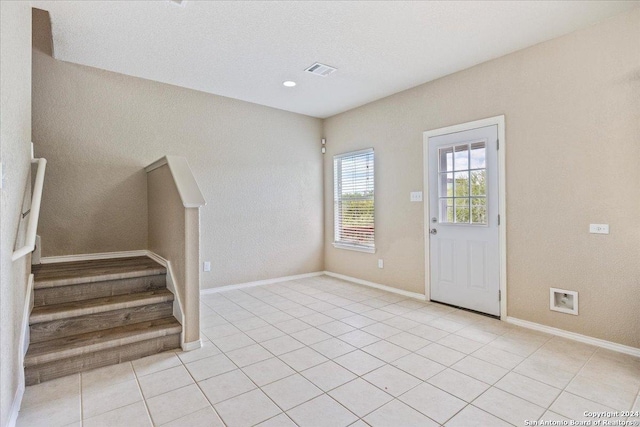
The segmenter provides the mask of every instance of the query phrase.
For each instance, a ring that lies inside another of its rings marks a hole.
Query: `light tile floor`
[[[524,426],[526,420],[589,420],[586,411],[640,411],[640,359],[509,325],[500,321],[437,304],[424,302],[322,276],[313,278],[208,295],[202,298],[201,324],[204,346],[192,352],[168,352],[136,361],[74,375],[27,388],[17,426],[109,426],[185,426],[297,426],[327,427],[356,426]],[[622,416],[606,419],[639,422],[640,418]]]

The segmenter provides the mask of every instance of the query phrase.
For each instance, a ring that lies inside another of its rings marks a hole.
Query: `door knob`
[[[434,229],[430,229],[430,234],[434,234],[433,235],[437,234],[437,229],[433,228]]]

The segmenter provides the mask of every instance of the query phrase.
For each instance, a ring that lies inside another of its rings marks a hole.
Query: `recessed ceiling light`
[[[292,81],[284,81],[283,84],[285,87],[292,87],[296,86],[296,82]]]

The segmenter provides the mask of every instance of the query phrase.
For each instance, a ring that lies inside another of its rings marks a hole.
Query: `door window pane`
[[[464,145],[455,146],[455,152],[454,167],[456,171],[469,170],[469,146],[466,144]]]
[[[471,224],[486,224],[486,198],[471,198]]]
[[[486,151],[484,142],[480,142],[471,144],[470,158],[470,169],[481,169],[486,168],[486,155],[485,151]]]
[[[439,149],[439,171],[438,175],[439,181],[439,211],[441,223],[449,223],[483,225],[487,224],[486,144],[483,140]]]
[[[440,181],[439,190],[440,190],[439,197],[454,197],[453,191],[454,181],[453,177],[453,173],[440,173]]]
[[[455,176],[454,197],[465,197],[469,196],[469,171],[463,172],[456,172]]]
[[[453,147],[447,147],[449,148],[439,149],[439,172],[446,172],[453,171]]]
[[[469,223],[469,207],[467,206],[458,206],[456,203],[455,212],[455,222],[458,223]]]
[[[470,179],[471,192],[471,196],[486,196],[486,168],[481,170],[474,170],[470,172],[471,180]]]
[[[440,217],[445,219],[445,221],[450,223],[454,222],[454,213],[453,198],[441,198],[440,201]]]

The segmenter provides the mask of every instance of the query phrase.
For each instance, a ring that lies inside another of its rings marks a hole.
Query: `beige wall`
[[[30,273],[30,255],[15,262],[10,260],[17,241],[21,244],[24,240],[24,224],[20,220],[30,169],[31,101],[31,9],[28,2],[17,2],[1,1],[0,6],[0,160],[3,166],[3,187],[1,191],[0,224],[0,364],[0,425],[7,425],[12,407],[20,382],[22,368],[19,363],[20,337],[28,274]],[[27,188],[27,202],[31,192]]]
[[[170,261],[173,274],[178,283],[173,283],[180,298],[184,320],[184,343],[190,343],[200,339],[199,320],[199,262],[198,255],[199,231],[198,208],[185,208],[168,165],[164,165],[148,173],[147,178],[148,209],[149,215],[148,219],[149,249],[155,253]],[[192,253],[196,256],[188,256],[188,247]]]
[[[147,191],[144,167],[165,155],[186,156],[208,204],[201,211],[201,257],[212,262],[212,273],[202,273],[203,288],[318,271],[323,267],[322,161],[319,146],[322,130],[322,120],[231,99],[55,60],[39,50],[34,50],[33,91],[33,138],[37,155],[48,159],[40,228],[43,256],[147,249]]]
[[[409,202],[409,191],[422,190],[422,131],[504,114],[506,119],[508,311],[511,316],[640,348],[640,228],[638,224],[640,198],[640,9],[635,10],[581,31],[491,61],[325,120],[328,151],[325,160],[325,269],[414,292],[424,293],[423,204]],[[376,255],[341,250],[333,248],[332,155],[374,146],[376,155]],[[580,292],[580,316],[573,316],[549,311],[549,286]],[[610,223],[611,234],[607,236],[587,234],[589,223]],[[378,258],[384,259],[384,270],[376,267]]]

